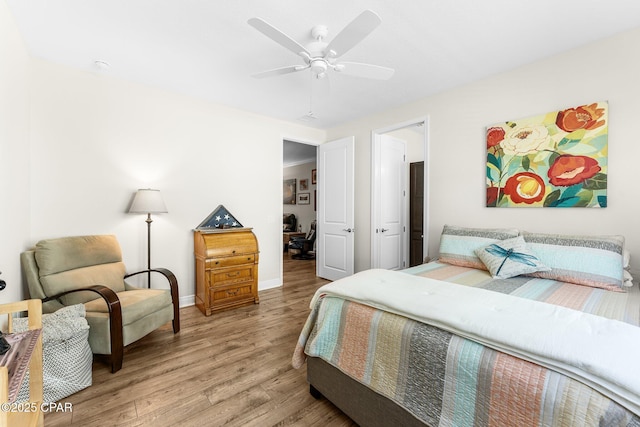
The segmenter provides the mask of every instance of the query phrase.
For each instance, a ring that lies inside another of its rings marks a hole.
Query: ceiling
[[[333,0],[314,1],[298,0],[5,0],[13,14],[31,56],[74,67],[175,91],[241,109],[318,128],[324,129],[397,106],[559,53],[629,29],[640,27],[640,3],[636,0],[537,0],[533,1],[493,0],[368,0],[353,1]],[[246,23],[251,17],[260,17],[304,45],[311,41],[310,30],[316,24],[328,25],[327,42],[365,9],[371,9],[383,19],[381,25],[340,59],[347,61],[364,62],[396,69],[393,78],[383,81],[333,74],[324,79],[313,80],[309,71],[261,79],[250,77],[253,73],[285,66],[302,64],[301,58],[268,38]],[[108,68],[96,66],[96,60],[107,62]],[[315,119],[307,118],[310,111]]]
[[[283,167],[288,167],[316,161],[316,151],[317,147],[314,145],[304,144],[286,140],[283,140]]]

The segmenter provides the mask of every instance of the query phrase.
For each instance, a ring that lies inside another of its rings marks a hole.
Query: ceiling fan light
[[[327,64],[324,60],[318,59],[311,61],[311,69],[316,76],[326,73],[327,68]]]

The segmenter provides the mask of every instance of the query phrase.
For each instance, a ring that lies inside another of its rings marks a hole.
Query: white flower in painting
[[[506,133],[504,139],[499,143],[505,154],[517,156],[523,156],[548,149],[553,149],[554,145],[553,141],[550,136],[546,127],[542,125],[531,125],[529,126],[517,126]]]

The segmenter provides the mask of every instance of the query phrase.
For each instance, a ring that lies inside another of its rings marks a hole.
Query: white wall
[[[30,195],[29,188],[28,93],[29,58],[12,16],[5,2],[0,0],[0,211],[0,279],[6,280],[7,288],[0,293],[0,303],[10,302],[22,299],[23,293],[19,260],[19,254],[27,243],[29,232],[29,211]]]
[[[363,231],[370,228],[370,131],[422,116],[429,116],[429,149],[427,167],[430,181],[429,194],[429,256],[437,255],[440,234],[444,224],[493,227],[508,226],[539,232],[615,234],[624,235],[632,255],[632,268],[640,274],[640,224],[637,218],[640,211],[640,196],[636,172],[639,168],[640,154],[637,125],[640,114],[640,56],[637,48],[640,43],[640,28],[556,56],[394,109],[328,131],[328,140],[352,134],[356,139],[356,228]],[[540,114],[564,108],[608,99],[610,109],[609,148],[608,207],[604,209],[569,208],[565,209],[540,208],[498,209],[485,207],[485,167],[486,155],[485,134],[486,126],[497,122]],[[369,253],[370,235],[360,231],[356,236],[356,271],[370,267]],[[496,47],[496,54],[509,54]]]
[[[292,213],[296,215],[298,226],[301,226],[303,232],[308,233],[311,222],[316,219],[316,212],[314,209],[314,192],[317,188],[317,184],[312,184],[311,175],[311,171],[316,168],[316,163],[312,162],[283,168],[283,179],[296,179],[297,193],[309,193],[310,199],[310,203],[307,205],[294,204],[296,205],[285,205],[283,209],[287,213]],[[303,179],[307,179],[308,185],[306,190],[301,189],[300,182]]]
[[[139,188],[160,188],[169,212],[152,216],[152,265],[170,268],[178,276],[182,304],[192,303],[195,288],[192,230],[221,203],[245,226],[253,228],[260,246],[259,289],[281,285],[282,141],[284,136],[317,142],[324,141],[325,132],[252,114],[103,75],[79,71],[35,59],[32,64],[31,111],[31,245],[42,238],[86,234],[113,233],[118,237],[128,269],[132,271],[146,267],[146,230],[145,215],[126,214],[133,193]]]

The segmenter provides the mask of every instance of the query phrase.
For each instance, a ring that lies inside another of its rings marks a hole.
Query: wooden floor
[[[226,425],[233,426],[350,426],[355,424],[325,399],[317,400],[310,396],[306,379],[306,367],[295,371],[291,366],[291,357],[300,331],[309,311],[308,304],[315,290],[327,281],[315,277],[315,261],[290,259],[284,254],[284,287],[260,292],[260,304],[243,307],[204,317],[195,306],[181,309],[181,331],[174,335],[169,324],[125,349],[123,369],[112,375],[107,366],[96,362],[93,367],[93,385],[61,401],[72,403],[72,412],[46,413],[45,426],[195,426],[202,427]]]

